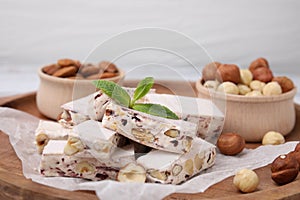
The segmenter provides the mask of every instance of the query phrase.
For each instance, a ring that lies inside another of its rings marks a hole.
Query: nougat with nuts
[[[68,128],[72,128],[72,127],[81,123],[87,120],[91,120],[102,121],[102,119],[106,109],[106,106],[112,101],[110,97],[109,97],[101,91],[98,91],[92,94],[67,103],[61,106],[63,110],[58,119],[59,123],[61,123],[64,127]],[[133,95],[135,88],[122,87],[132,96]],[[155,89],[151,89],[149,93],[155,93]]]
[[[186,153],[182,154],[167,152],[159,150],[153,150],[149,153],[138,158],[137,163],[144,167],[146,171],[147,182],[159,183],[166,184],[178,184],[184,182],[190,178],[198,174],[202,171],[210,167],[214,164],[215,160],[216,152],[215,146],[199,138],[195,138],[193,141],[193,144],[190,151]]]
[[[35,131],[35,142],[37,149],[40,154],[42,153],[44,148],[50,140],[66,140],[71,133],[72,135],[72,130],[64,128],[58,123],[57,122],[42,120],[40,120],[38,126]]]
[[[50,177],[55,177],[59,176],[64,177],[69,177],[80,178],[97,181],[101,180],[108,179],[116,180],[118,172],[124,166],[135,161],[134,156],[133,146],[127,146],[122,148],[118,148],[111,156],[110,160],[103,160],[95,158],[92,153],[90,149],[85,149],[73,155],[67,155],[64,153],[64,149],[67,144],[67,140],[50,140],[46,146],[43,152],[39,168],[40,173],[45,176]]]
[[[169,108],[176,113],[179,118],[188,122],[197,124],[197,136],[205,140],[215,144],[221,132],[224,121],[224,115],[211,101],[204,99],[189,97],[169,95],[167,94],[147,94],[144,98],[144,103],[152,103],[159,104],[165,106]]]
[[[104,127],[115,131],[124,136],[134,141],[139,143],[153,148],[171,152],[182,153],[189,152],[191,147],[193,138],[196,137],[197,127],[195,123],[188,122],[183,120],[176,120],[168,119],[151,115],[134,110],[129,108],[123,107],[112,102],[107,105],[105,114],[103,118],[102,123]]]

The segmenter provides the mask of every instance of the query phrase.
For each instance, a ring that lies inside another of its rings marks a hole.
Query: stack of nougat
[[[36,142],[37,150],[42,156],[39,168],[41,174],[48,177],[58,176],[82,178],[95,181],[109,179],[125,182],[150,182],[168,184],[178,184],[186,181],[214,164],[216,152],[214,144],[222,129],[224,117],[214,104],[207,100],[196,98],[162,94],[156,94],[154,90],[138,101],[140,102],[161,104],[168,107],[179,116],[179,120],[168,119],[147,114],[118,105],[106,95],[100,91],[83,98],[62,105],[63,111],[57,122],[41,120],[36,131]],[[125,88],[132,95],[135,89]]]

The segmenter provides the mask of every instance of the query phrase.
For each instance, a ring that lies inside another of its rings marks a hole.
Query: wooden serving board
[[[67,199],[71,200],[82,199],[98,199],[93,191],[69,191],[53,188],[33,182],[30,180],[25,178],[22,173],[22,165],[9,142],[8,136],[0,131],[0,199],[41,199],[45,200],[60,199]],[[295,181],[283,186],[277,186],[271,179],[270,164],[268,166],[255,170],[260,178],[260,184],[256,192],[246,194],[242,194],[233,186],[232,181],[233,177],[230,177],[212,186],[203,193],[191,194],[179,194],[175,193],[164,198],[169,200],[182,199],[231,199],[229,200],[238,199],[300,199],[300,174]],[[12,97],[0,98],[0,105],[3,106],[17,109],[29,113],[42,119],[47,119],[38,111],[35,99],[37,93],[26,93],[28,94],[14,96]],[[189,96],[196,96],[194,85],[194,83],[184,83],[168,81],[161,81],[153,87],[157,89],[157,93],[168,93]],[[300,109],[297,109],[297,120],[295,128],[287,137],[287,141],[300,140]],[[136,86],[136,81],[124,82],[124,86]],[[257,147],[261,144],[255,143],[248,143],[246,147],[251,148]]]

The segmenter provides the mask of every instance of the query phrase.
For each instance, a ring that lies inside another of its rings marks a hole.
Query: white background
[[[81,0],[53,0],[49,1],[31,0],[26,1],[8,0],[0,0],[0,23],[1,27],[0,38],[0,65],[1,69],[0,78],[0,96],[37,90],[38,80],[36,70],[43,65],[55,62],[57,59],[66,57],[80,60],[84,60],[97,45],[122,32],[145,27],[158,27],[177,31],[184,34],[203,46],[214,60],[226,63],[235,63],[245,69],[252,60],[262,56],[268,59],[275,75],[290,75],[299,87],[300,67],[300,27],[299,23],[300,15],[300,1],[294,0],[207,0],[161,0],[143,1],[139,0],[121,1],[112,0],[108,1],[100,0],[85,1]],[[178,62],[166,61],[163,56],[154,56],[150,62],[164,63],[170,62],[169,66],[182,72],[185,78],[196,80],[199,75],[190,71],[190,67]],[[175,41],[174,44],[181,46],[191,59],[194,59],[199,70],[207,63],[207,55],[199,54],[179,41]],[[117,65],[127,71],[132,70],[136,65],[135,61],[143,62],[152,53],[145,53],[141,56],[129,56]],[[128,75],[127,79],[136,78],[147,72],[143,71]],[[157,78],[166,79],[173,79],[166,73],[159,73]],[[99,55],[99,61],[106,58]],[[124,44],[120,42],[120,47]]]

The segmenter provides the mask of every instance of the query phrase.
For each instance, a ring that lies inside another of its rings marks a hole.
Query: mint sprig
[[[115,83],[110,81],[103,80],[99,80],[93,81],[93,84],[98,88],[104,93],[111,98],[118,104],[129,108],[152,115],[171,119],[179,119],[177,115],[168,108],[164,106],[158,104],[154,104],[146,103],[148,104],[136,103],[136,101],[137,101],[143,97],[149,92],[152,87],[154,83],[154,79],[151,77],[146,77],[146,78],[139,82],[139,83],[134,93],[133,98],[134,99],[131,99],[129,94],[121,87]]]
[[[152,87],[154,83],[154,79],[151,77],[146,77],[146,78],[139,82],[139,83],[134,93],[133,98],[131,102],[131,106],[133,106],[137,100],[141,99],[143,97],[149,92]]]
[[[136,104],[131,107],[135,110],[149,114],[156,116],[172,119],[179,119],[177,115],[174,113],[168,108],[159,104],[154,104],[148,103],[146,104]]]
[[[128,93],[121,87],[115,83],[110,81],[100,80],[96,80],[98,81],[93,81],[94,85],[98,88],[102,90],[102,92],[113,99],[116,103],[125,107],[129,107],[131,99]]]

